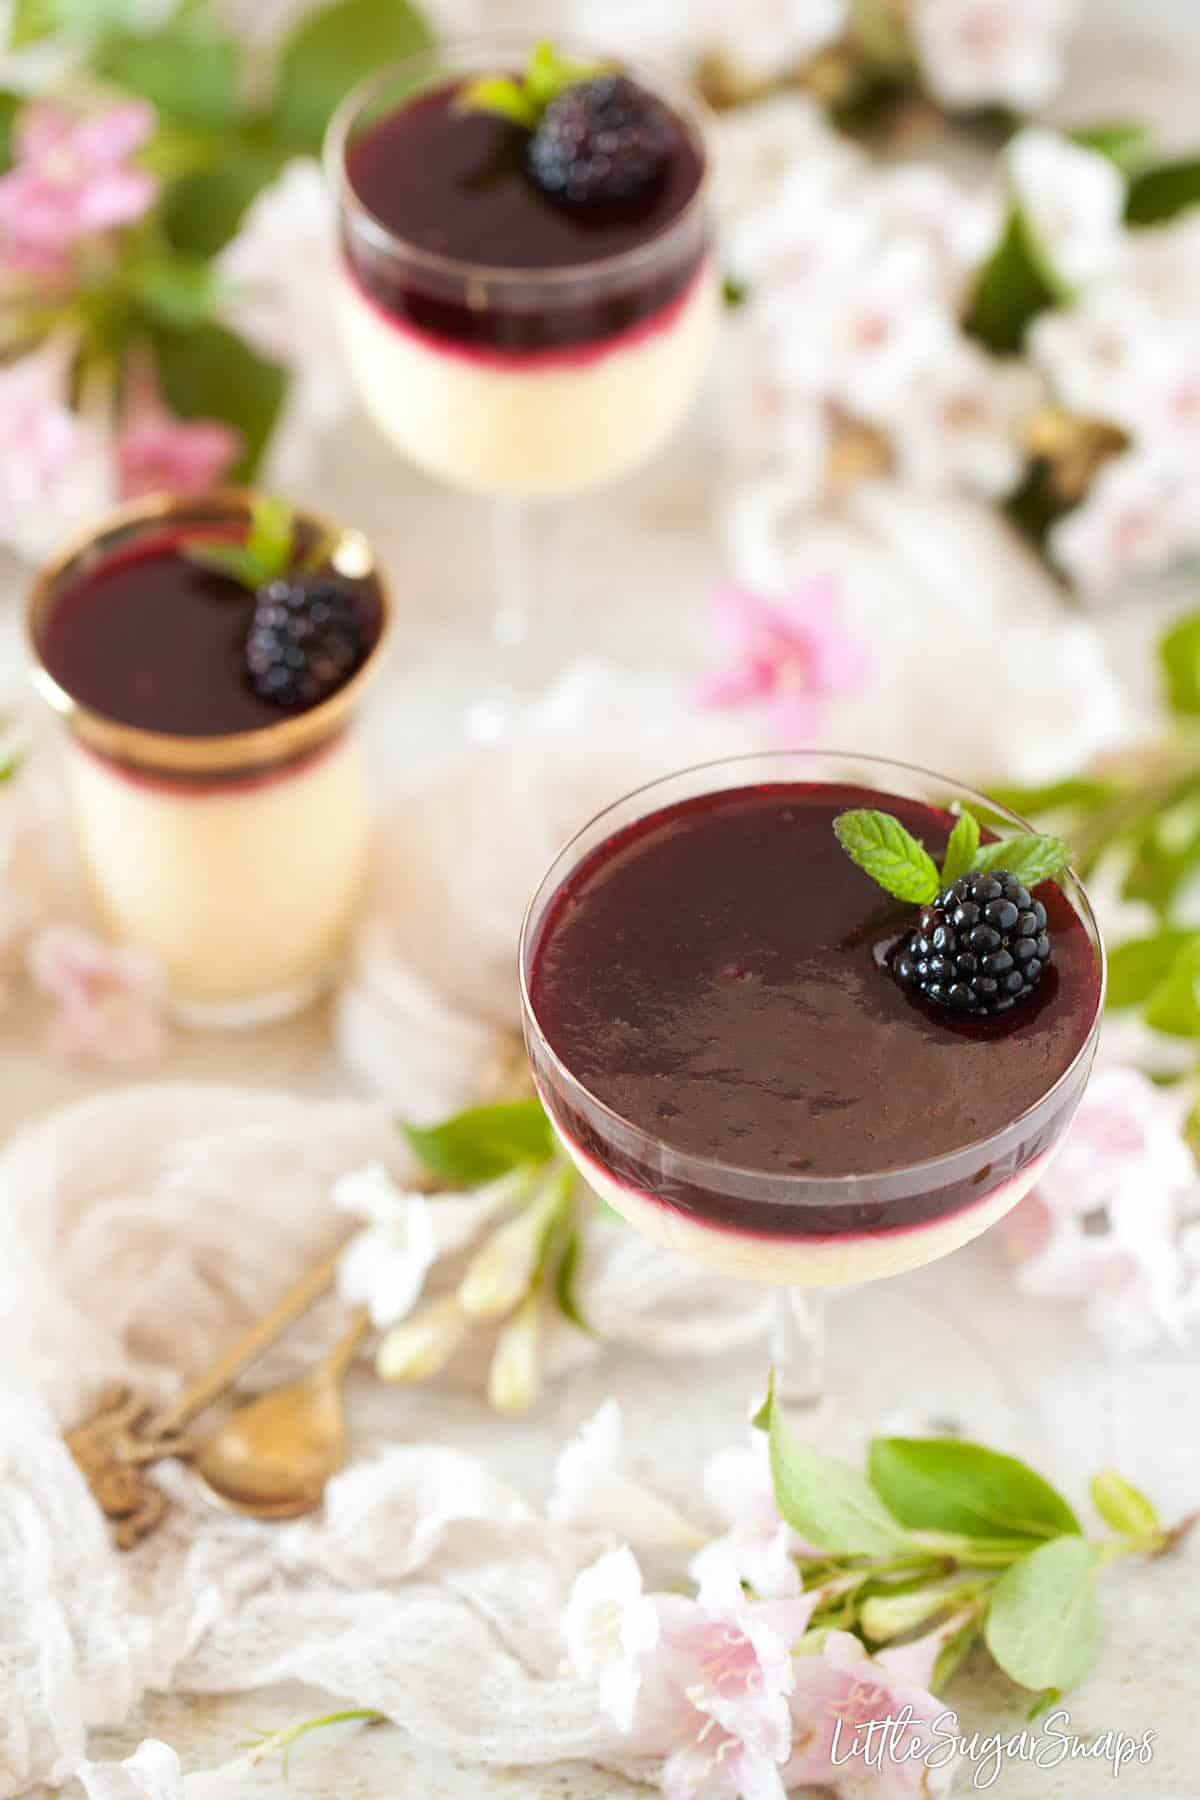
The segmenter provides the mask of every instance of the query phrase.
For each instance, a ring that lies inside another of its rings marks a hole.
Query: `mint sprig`
[[[505,119],[530,132],[536,130],[546,109],[563,91],[605,72],[608,65],[600,62],[585,62],[561,56],[548,41],[541,41],[534,48],[520,77],[497,73],[475,78],[464,85],[458,97],[458,105],[461,110],[486,112]]]
[[[896,897],[914,905],[928,905],[942,888],[964,873],[1004,868],[1029,887],[1060,873],[1070,860],[1070,851],[1060,839],[1027,832],[983,844],[978,820],[964,808],[951,833],[941,870],[920,841],[912,835],[894,815],[875,809],[851,809],[835,818],[834,830],[843,849],[877,884]]]
[[[301,556],[301,543],[292,509],[284,501],[263,495],[253,503],[249,529],[243,542],[236,543],[198,536],[183,540],[182,551],[188,561],[227,575],[253,592],[298,568],[310,573],[328,560],[329,544],[322,539],[305,555]]]
[[[767,1433],[776,1503],[782,1516],[810,1547],[796,1559],[805,1589],[818,1594],[809,1634],[834,1627],[855,1632],[870,1649],[922,1635],[941,1622],[957,1626],[935,1670],[933,1685],[939,1690],[972,1646],[981,1641],[1008,1677],[1034,1695],[1030,1717],[1087,1674],[1102,1643],[1099,1581],[1106,1566],[1128,1555],[1160,1556],[1173,1550],[1190,1523],[1167,1530],[1150,1501],[1126,1480],[1107,1470],[1092,1480],[1092,1500],[1115,1535],[1089,1537],[1066,1499],[1037,1472],[1015,1457],[958,1439],[878,1438],[870,1444],[866,1470],[814,1451],[789,1429],[772,1383],[754,1423]]]

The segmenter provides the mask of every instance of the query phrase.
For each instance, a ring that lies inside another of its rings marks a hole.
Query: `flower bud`
[[[935,1615],[945,1612],[955,1598],[955,1593],[937,1587],[894,1596],[872,1596],[861,1606],[860,1623],[867,1636],[876,1643],[886,1642],[913,1629]]]
[[[459,1304],[470,1317],[479,1319],[496,1318],[512,1311],[526,1297],[542,1261],[548,1238],[563,1210],[567,1192],[558,1175],[524,1211],[497,1230],[478,1251],[468,1265],[458,1291]]]
[[[540,1391],[539,1353],[541,1329],[541,1300],[536,1292],[531,1294],[499,1334],[488,1377],[488,1398],[494,1410],[509,1416],[524,1413],[534,1404]]]
[[[463,1313],[456,1297],[451,1294],[427,1304],[387,1332],[378,1346],[375,1368],[382,1379],[393,1382],[417,1383],[437,1373],[446,1363],[470,1330],[470,1322]]]

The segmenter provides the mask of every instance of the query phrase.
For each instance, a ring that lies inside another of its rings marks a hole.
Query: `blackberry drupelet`
[[[678,128],[668,109],[654,96],[625,75],[604,75],[569,87],[551,101],[529,143],[527,153],[529,171],[538,185],[554,198],[581,205],[634,200],[649,190],[661,175],[677,139]]]
[[[364,660],[368,646],[353,600],[334,582],[325,578],[278,578],[259,589],[244,654],[252,685],[261,696],[291,710],[302,710],[317,704],[342,687]]]
[[[901,945],[892,965],[898,979],[937,1003],[963,1014],[988,1015],[1006,1012],[1032,992],[1043,975],[1052,952],[1045,909],[1011,872],[1000,869],[964,874],[942,890],[920,916],[919,925]]]

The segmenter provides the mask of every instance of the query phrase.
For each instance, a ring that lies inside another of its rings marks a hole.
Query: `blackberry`
[[[604,75],[568,87],[548,105],[528,144],[527,161],[533,180],[552,197],[577,205],[628,201],[647,193],[661,175],[677,139],[677,127],[671,113],[655,96],[624,75]]]
[[[921,913],[918,928],[903,941],[892,963],[898,980],[938,1003],[963,1014],[988,1015],[1006,1012],[1030,994],[1041,979],[1052,953],[1045,908],[1009,871],[1000,870],[964,874],[941,891]]]
[[[252,685],[260,696],[292,711],[312,707],[342,687],[365,658],[367,647],[358,613],[349,595],[333,581],[322,577],[276,579],[259,589],[244,654]]]

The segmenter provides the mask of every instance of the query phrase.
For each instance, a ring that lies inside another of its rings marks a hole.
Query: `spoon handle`
[[[332,1286],[344,1247],[343,1242],[314,1264],[275,1305],[205,1371],[191,1381],[170,1405],[153,1422],[158,1435],[179,1430],[223,1393],[247,1365],[255,1360],[281,1336],[286,1329]]]

